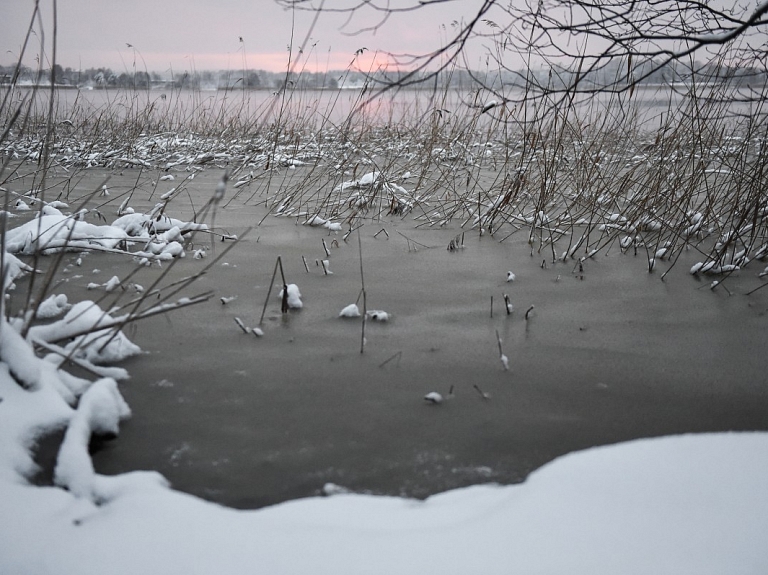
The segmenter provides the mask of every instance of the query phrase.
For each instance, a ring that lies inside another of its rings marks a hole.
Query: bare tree
[[[451,66],[467,67],[466,50],[469,45],[483,44],[489,65],[518,79],[519,83],[545,93],[559,92],[568,93],[621,92],[631,90],[639,83],[655,77],[662,70],[672,70],[672,75],[709,74],[742,69],[765,75],[768,50],[768,2],[705,2],[698,0],[658,0],[654,1],[618,0],[481,0],[473,3],[462,2],[467,8],[467,20],[453,23],[448,42],[433,51],[423,54],[391,54],[393,60],[409,69],[388,86],[403,87],[432,77]],[[408,12],[454,1],[450,0],[354,0],[329,6],[307,0],[275,0],[286,8],[341,13],[348,16],[342,30],[351,35],[377,29],[390,20]],[[530,74],[531,67],[544,67],[548,72],[544,78]],[[373,23],[354,23],[373,17]]]

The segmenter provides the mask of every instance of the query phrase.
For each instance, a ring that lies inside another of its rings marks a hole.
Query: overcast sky
[[[58,4],[58,25],[57,60],[62,66],[82,69],[104,66],[118,72],[136,69],[163,72],[171,69],[178,71],[251,68],[278,71],[285,69],[294,15],[294,46],[298,47],[307,35],[313,15],[303,12],[285,10],[271,0],[60,0]],[[481,4],[480,0],[459,0],[393,16],[374,33],[352,36],[341,30],[347,18],[339,14],[321,14],[305,51],[307,67],[321,69],[346,69],[358,48],[368,48],[362,65],[367,66],[377,50],[401,53],[424,53],[439,47],[452,32],[451,22],[468,18]],[[34,0],[0,0],[4,6],[0,9],[0,63],[7,65],[16,62],[33,10]],[[47,60],[51,60],[52,18],[52,0],[41,0]],[[352,32],[376,22],[376,15],[369,10],[356,16],[343,30]],[[33,37],[25,63],[36,67],[35,56],[40,53],[40,35]],[[482,50],[478,48],[469,53],[477,63],[482,59]],[[339,6],[346,0],[327,0],[326,5]]]

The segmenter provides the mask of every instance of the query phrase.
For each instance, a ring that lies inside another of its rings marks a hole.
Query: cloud
[[[349,23],[341,14],[323,13],[312,29],[313,13],[287,11],[271,1],[253,2],[249,0],[188,0],[182,4],[144,0],[130,2],[78,0],[69,0],[58,5],[58,36],[57,59],[64,67],[83,68],[104,66],[119,70],[136,68],[162,71],[171,67],[175,69],[239,69],[243,67],[243,52],[249,68],[277,71],[285,69],[291,39],[295,50],[305,41],[306,64],[309,69],[344,69],[350,64],[357,49],[367,48],[361,66],[367,66],[378,50],[377,64],[386,63],[380,52],[423,54],[440,46],[450,32],[450,22],[472,12],[477,2],[458,2],[442,4],[437,8],[424,9],[394,15],[377,29],[358,34],[353,34],[380,21],[379,15],[370,11],[358,13]],[[9,65],[18,54],[32,14],[33,2],[18,0],[5,10],[0,26],[0,49],[4,55],[0,61]],[[34,56],[40,52],[39,39],[45,37],[47,56],[51,54],[52,22],[51,7],[41,4],[43,28],[36,30],[26,63],[34,66]]]

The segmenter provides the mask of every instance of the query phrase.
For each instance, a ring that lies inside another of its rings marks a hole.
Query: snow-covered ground
[[[703,434],[641,440],[566,455],[535,472],[522,484],[510,486],[481,485],[447,492],[422,501],[369,495],[343,494],[298,500],[255,511],[235,511],[171,490],[156,472],[139,472],[111,477],[95,475],[87,453],[90,431],[115,433],[118,420],[130,414],[112,379],[104,378],[91,385],[74,412],[50,383],[51,373],[25,391],[11,376],[8,362],[2,362],[0,374],[0,572],[11,574],[63,574],[208,573],[420,574],[519,573],[615,574],[619,573],[686,574],[761,574],[768,566],[768,433]],[[32,470],[28,450],[40,429],[70,421],[55,473],[59,487],[33,487],[22,478]],[[3,351],[23,345],[3,323]]]

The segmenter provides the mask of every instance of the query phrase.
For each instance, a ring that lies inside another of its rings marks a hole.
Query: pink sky
[[[104,66],[120,71],[145,70],[163,72],[171,69],[178,71],[250,68],[283,71],[287,63],[293,14],[277,5],[273,0],[188,0],[172,2],[164,0],[63,0],[58,3],[58,61],[62,66],[77,69]],[[457,0],[393,16],[374,33],[368,32],[352,36],[341,31],[346,18],[338,14],[322,14],[312,33],[304,54],[306,66],[310,70],[345,69],[359,48],[368,48],[359,63],[366,68],[375,57],[377,63],[386,62],[386,56],[375,51],[422,54],[440,46],[452,31],[450,22],[471,16],[481,4],[481,0]],[[34,7],[34,0],[6,0],[0,24],[0,63],[7,65],[15,63]],[[312,19],[312,14],[296,11],[294,23],[294,46],[296,50],[306,36]],[[47,59],[51,58],[52,20],[52,0],[42,0]],[[352,32],[376,22],[375,12],[368,10],[357,14],[344,30]],[[32,41],[25,63],[35,67],[35,57],[40,51],[39,33]],[[349,0],[327,0],[326,5],[336,7],[353,3]],[[477,47],[468,53],[479,64],[483,48]],[[417,0],[391,0],[389,5],[398,6],[417,3]]]

